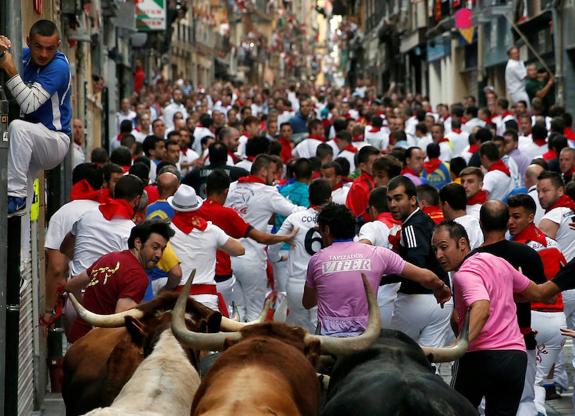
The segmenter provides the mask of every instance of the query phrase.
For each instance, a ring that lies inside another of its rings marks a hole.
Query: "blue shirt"
[[[302,114],[298,111],[289,121],[293,131],[293,134],[304,133],[308,132],[307,131],[307,119],[304,118]]]
[[[41,123],[50,130],[71,134],[71,129],[72,111],[70,98],[71,94],[71,75],[68,61],[64,53],[57,51],[53,59],[46,66],[40,67],[33,63],[30,54],[29,48],[24,48],[23,53],[23,70],[21,76],[24,84],[31,85],[37,82],[51,97],[35,111],[25,115],[25,120],[34,123]]]
[[[169,219],[171,220],[175,214],[174,210],[166,200],[159,200],[147,206],[145,214],[146,214],[146,220],[158,219],[163,220]]]
[[[302,182],[295,181],[288,184],[279,189],[280,194],[285,197],[294,204],[300,206],[309,207],[309,185]],[[276,214],[275,219],[275,229],[279,230],[284,221],[286,217]]]

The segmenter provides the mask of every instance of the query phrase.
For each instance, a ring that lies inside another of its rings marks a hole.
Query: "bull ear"
[[[125,325],[128,332],[132,338],[133,342],[138,345],[142,347],[144,339],[148,335],[144,325],[139,319],[129,316],[125,316]]]

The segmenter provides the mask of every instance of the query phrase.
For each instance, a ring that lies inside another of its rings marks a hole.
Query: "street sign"
[[[138,31],[162,31],[166,29],[166,0],[136,0],[135,3],[136,27]]]

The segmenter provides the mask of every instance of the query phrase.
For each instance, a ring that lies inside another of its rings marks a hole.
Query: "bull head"
[[[364,349],[368,347],[376,340],[379,335],[381,327],[379,311],[376,298],[368,283],[366,276],[362,273],[362,278],[368,302],[369,310],[369,320],[368,325],[363,334],[355,337],[339,338],[306,334],[304,340],[307,345],[316,342],[320,342],[322,353],[338,355],[347,355]],[[185,295],[189,290],[190,282],[188,281],[179,297],[173,310],[172,329],[177,338],[184,344],[188,345],[193,348],[203,350],[222,350],[226,341],[238,341],[242,339],[242,334],[238,332],[206,334],[201,334],[190,331],[186,328],[184,320]]]
[[[456,342],[453,346],[436,348],[420,346],[430,362],[440,363],[443,362],[451,362],[460,358],[467,350],[469,342],[468,338],[469,334],[469,317],[470,313],[468,309],[466,313],[462,330]]]

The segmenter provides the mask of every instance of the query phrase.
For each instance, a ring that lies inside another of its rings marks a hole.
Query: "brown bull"
[[[140,305],[136,308],[120,314],[99,316],[88,312],[79,305],[79,315],[94,326],[98,326],[74,343],[68,350],[64,359],[64,376],[62,393],[66,407],[66,416],[81,415],[95,408],[109,406],[113,401],[139,365],[151,352],[161,333],[170,326],[172,309],[179,294],[175,293],[162,294],[154,300]],[[214,332],[220,329],[221,315],[189,298],[185,307],[187,328],[193,331],[204,332]],[[193,365],[196,365],[196,355],[190,349],[187,352]],[[127,315],[135,319],[125,319]]]
[[[275,322],[249,326],[236,333],[200,334],[190,332],[184,325],[184,297],[180,298],[173,311],[172,330],[181,343],[200,349],[219,350],[233,343],[217,360],[206,376],[196,394],[192,408],[192,415],[305,415],[317,415],[319,407],[319,388],[315,368],[321,353],[344,355],[366,348],[376,339],[380,331],[379,311],[375,297],[364,276],[363,280],[369,303],[369,325],[361,336],[346,338],[334,338],[310,335],[302,329]]]

